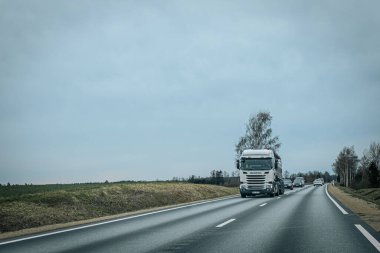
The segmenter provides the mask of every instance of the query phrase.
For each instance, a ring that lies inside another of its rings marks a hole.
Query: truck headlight
[[[240,190],[241,188],[243,190],[244,188],[244,190],[247,189],[247,185],[245,184],[241,184],[240,186]]]

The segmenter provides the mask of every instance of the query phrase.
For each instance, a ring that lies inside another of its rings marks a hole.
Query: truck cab
[[[247,149],[242,152],[242,154],[237,162],[237,169],[239,169],[240,183],[240,191],[241,197],[260,195],[268,195],[273,197],[284,193],[284,187],[282,179],[282,165],[280,156],[272,150],[266,149],[254,150],[256,149]]]

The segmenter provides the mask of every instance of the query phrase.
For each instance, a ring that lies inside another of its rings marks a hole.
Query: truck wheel
[[[241,193],[241,198],[246,198],[246,194]]]
[[[269,193],[269,197],[273,198],[274,197],[276,193],[276,189],[273,189],[273,191]]]
[[[275,187],[275,196],[279,196],[279,188],[277,184]]]

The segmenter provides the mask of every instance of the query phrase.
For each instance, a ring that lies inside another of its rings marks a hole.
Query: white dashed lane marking
[[[229,220],[224,222],[216,226],[218,228],[220,228],[234,221],[235,221],[235,219],[231,219]]]

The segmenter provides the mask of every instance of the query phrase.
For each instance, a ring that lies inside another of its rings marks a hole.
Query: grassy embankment
[[[377,208],[379,208],[380,210],[380,188],[372,188],[360,189],[356,190],[351,188],[338,186],[340,187],[338,188],[350,195],[369,202],[376,204]]]
[[[162,183],[151,182],[147,183],[127,183],[95,184],[46,185],[26,186],[0,186],[0,231],[1,233],[35,227],[90,219],[151,208],[177,204],[225,196],[239,193],[237,188],[230,188],[212,185],[200,185],[184,183]]]

